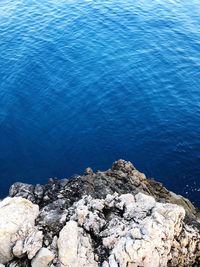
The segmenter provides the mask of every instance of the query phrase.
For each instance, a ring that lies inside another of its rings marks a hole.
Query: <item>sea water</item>
[[[154,177],[165,184],[169,189],[186,196],[200,206],[199,190],[200,186],[200,7],[199,0],[154,0],[45,0],[41,1],[31,0],[0,0],[0,193],[3,198],[8,192],[9,186],[16,181],[31,183],[45,183],[49,177],[68,177],[74,174],[81,174],[88,165],[95,170],[109,168],[114,160],[121,158],[132,161],[135,166],[150,177]]]

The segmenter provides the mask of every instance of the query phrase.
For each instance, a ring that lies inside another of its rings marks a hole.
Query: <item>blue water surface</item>
[[[32,183],[45,183],[49,177],[68,177],[74,174],[81,174],[86,167],[104,170],[110,167],[113,161],[120,158],[132,161],[137,168],[162,182],[170,189],[186,196],[200,206],[200,69],[200,9],[199,0],[125,0],[0,0],[0,197],[6,196],[10,185],[16,181]]]

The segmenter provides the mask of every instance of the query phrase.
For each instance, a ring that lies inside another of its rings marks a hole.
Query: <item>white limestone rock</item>
[[[103,199],[95,199],[90,196],[85,196],[68,209],[63,209],[62,229],[59,234],[59,237],[40,224],[40,231],[35,224],[35,220],[38,216],[39,210],[38,206],[25,199],[18,197],[12,198],[8,198],[0,202],[0,267],[4,264],[9,267],[27,267],[31,265],[33,267],[139,267],[191,267],[200,256],[200,237],[199,230],[193,226],[189,225],[184,222],[185,212],[184,208],[174,204],[166,204],[157,202],[154,197],[140,193],[134,195],[129,193],[119,195],[116,193],[109,194]],[[45,238],[43,243],[43,230],[45,234]],[[16,258],[7,264],[5,264],[14,258]]]
[[[16,239],[16,242],[12,250],[13,255],[19,258],[26,253],[28,257],[28,259],[32,259],[36,254],[38,251],[42,246],[43,239],[43,235],[42,231],[37,231],[39,230],[35,227],[29,227],[29,225],[26,225],[21,228],[20,233],[15,235],[12,240],[15,241]]]
[[[94,259],[94,255],[91,244],[91,241],[89,237],[86,233],[84,233],[83,229],[79,228],[77,222],[73,221],[68,221],[61,231],[59,236],[58,243],[58,249],[59,259],[61,266],[62,267],[98,267],[97,263]]]
[[[154,267],[162,267],[166,266],[170,258],[170,252],[175,236],[179,235],[179,231],[175,229],[177,224],[179,223],[179,219],[182,219],[184,215],[183,209],[179,207],[172,207],[171,206],[163,208],[163,213],[158,213],[157,206],[155,206],[152,212],[151,216],[147,216],[146,218],[141,217],[141,221],[139,221],[137,215],[137,223],[131,222],[127,227],[126,231],[117,233],[120,235],[116,240],[114,233],[114,237],[113,248],[111,254],[108,260],[109,267],[118,266],[128,266],[128,264],[134,263],[135,266]],[[177,216],[177,220],[173,221],[173,216]],[[112,232],[110,236],[108,231],[109,239],[112,238]],[[172,217],[166,215],[169,213]]]
[[[32,267],[132,267],[191,267],[200,265],[200,212],[194,207],[190,201],[169,191],[159,183],[151,179],[146,179],[145,175],[136,170],[132,164],[123,160],[114,161],[112,168],[104,172],[99,171],[95,173],[90,169],[86,170],[85,175],[63,180],[52,179],[45,185],[30,185],[17,183],[11,187],[10,196],[15,197],[20,196],[39,204],[41,209],[38,217],[38,206],[34,205],[29,201],[21,198],[9,199],[0,202],[0,264],[5,264],[6,267]],[[37,216],[37,226],[34,221]]]
[[[99,214],[102,212],[104,205],[104,200],[96,199],[92,199],[91,195],[86,197],[83,197],[80,201],[74,204],[74,208],[76,209],[74,215],[70,218],[78,222],[78,225],[82,227],[87,231],[91,231],[95,234],[98,235],[100,232],[102,228],[106,223],[106,221],[100,217],[99,218]]]
[[[16,197],[12,198],[9,197],[4,199],[4,200],[0,202],[0,263],[5,264],[13,258],[12,249],[15,245],[18,239],[21,239],[20,236],[23,236],[24,232],[23,228],[24,229],[29,232],[35,227],[35,220],[39,213],[39,209],[38,205],[35,205],[28,200],[24,199],[20,197]],[[16,246],[19,248],[25,240],[21,240],[21,243]]]
[[[77,252],[78,242],[77,244],[78,238],[78,227],[76,222],[72,221],[71,221],[67,223],[61,231],[59,235],[58,244],[57,242],[58,246],[59,259],[62,267],[69,266],[71,266],[78,267],[77,262]]]
[[[200,246],[200,234],[194,229],[189,229],[184,225],[183,220],[185,216],[185,211],[182,207],[172,204],[164,204],[156,202],[153,197],[139,192],[137,195],[127,194],[120,195],[116,194],[109,195],[104,199],[94,199],[90,196],[86,196],[74,204],[70,211],[71,219],[66,225],[60,233],[58,244],[59,257],[62,267],[102,266],[105,267],[167,267],[169,262],[173,266],[189,266],[194,261]],[[102,255],[107,255],[101,265],[91,246],[89,233],[93,239],[98,240],[98,249]],[[80,265],[80,252],[82,248],[84,255],[90,255],[92,265],[86,263],[88,257],[82,257],[82,262]],[[84,235],[87,241],[87,245],[80,241]]]
[[[54,255],[49,249],[43,247],[43,248],[40,249],[36,256],[32,259],[31,264],[32,267],[48,267],[49,265],[53,260],[55,256]]]

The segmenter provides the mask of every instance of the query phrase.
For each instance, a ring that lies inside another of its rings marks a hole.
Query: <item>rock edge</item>
[[[16,183],[10,187],[9,197],[0,202],[0,266],[13,267],[123,267],[173,267],[177,266],[181,267],[200,266],[200,214],[190,201],[181,196],[169,191],[161,184],[152,179],[147,179],[145,175],[141,173],[128,161],[120,160],[114,162],[111,169],[103,172],[99,171],[94,173],[91,168],[87,168],[84,175],[75,177],[71,179],[50,179],[47,185],[33,185]]]

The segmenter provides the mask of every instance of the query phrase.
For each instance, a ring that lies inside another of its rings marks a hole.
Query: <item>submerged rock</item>
[[[129,162],[122,160],[114,162],[111,169],[103,172],[99,171],[95,173],[88,167],[83,176],[77,176],[72,179],[51,179],[47,185],[32,185],[17,183],[10,187],[10,197],[0,202],[0,262],[8,267],[98,267],[163,267],[167,266],[180,267],[200,266],[200,214],[190,201],[169,191],[161,184],[152,179],[147,179],[145,175],[141,173]]]

